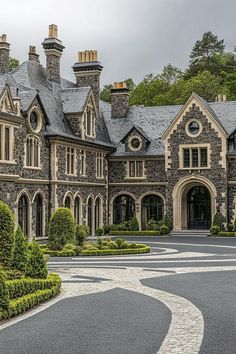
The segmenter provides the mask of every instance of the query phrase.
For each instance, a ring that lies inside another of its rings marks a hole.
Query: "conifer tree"
[[[20,271],[25,272],[25,270],[27,259],[27,243],[26,238],[22,231],[20,226],[19,225],[15,233],[15,240],[13,252],[12,267]]]
[[[26,275],[33,278],[46,278],[48,274],[48,272],[46,266],[46,262],[43,254],[38,243],[34,240],[33,241],[30,245],[30,250],[27,261],[26,266]]]

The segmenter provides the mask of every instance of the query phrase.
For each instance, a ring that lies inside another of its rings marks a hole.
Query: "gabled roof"
[[[89,87],[82,87],[80,88],[68,88],[61,91],[61,95],[64,113],[73,113],[82,112],[85,110],[88,100],[89,97],[91,93],[91,88]]]
[[[131,132],[135,130],[139,132],[140,134],[141,135],[142,135],[147,142],[150,142],[149,138],[145,132],[144,133],[143,129],[135,125],[128,131],[128,132],[121,140],[122,143],[124,143],[128,135],[130,135]]]

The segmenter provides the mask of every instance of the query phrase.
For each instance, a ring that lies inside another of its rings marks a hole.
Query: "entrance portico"
[[[173,190],[173,231],[188,229],[209,229],[211,224],[212,219],[216,212],[216,198],[217,194],[216,189],[212,182],[206,178],[202,176],[187,176],[189,177],[182,178],[176,185]]]

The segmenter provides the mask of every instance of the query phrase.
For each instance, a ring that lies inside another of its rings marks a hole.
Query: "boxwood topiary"
[[[229,223],[227,227],[227,229],[229,232],[233,232],[234,230],[234,225],[231,223]]]
[[[3,270],[4,269],[0,269],[0,312],[7,313],[9,308],[9,293],[6,282],[5,274]]]
[[[76,225],[76,231],[75,233],[76,241],[79,246],[83,246],[85,240],[88,236],[89,232],[88,231],[87,225]]]
[[[220,231],[220,227],[216,225],[215,225],[211,226],[211,227],[210,231],[212,235],[218,235]]]
[[[102,227],[98,227],[95,232],[96,236],[103,236],[104,232],[104,231]]]
[[[14,218],[13,213],[9,207],[9,206],[4,203],[5,202],[0,201],[0,264],[1,264],[5,267],[10,267],[12,261],[14,242]]]
[[[137,219],[135,216],[131,219],[130,226],[130,230],[133,231],[138,231],[139,229],[139,224]]]
[[[26,275],[32,278],[46,278],[48,274],[48,272],[46,266],[46,261],[45,261],[43,253],[38,243],[34,240],[31,244],[31,245],[26,265]]]
[[[22,231],[20,226],[19,225],[15,233],[15,240],[13,252],[12,266],[13,268],[22,272],[26,271],[25,270],[27,259],[27,243],[26,238]]]
[[[168,226],[167,226],[163,224],[164,225],[160,226],[160,233],[161,235],[165,235],[168,234],[169,231]]]
[[[75,241],[75,227],[74,220],[73,216],[71,212],[68,208],[58,208],[54,213],[51,218],[49,225],[49,238],[48,236],[49,243],[49,247],[50,249],[59,250],[63,249],[66,243],[74,243]]]

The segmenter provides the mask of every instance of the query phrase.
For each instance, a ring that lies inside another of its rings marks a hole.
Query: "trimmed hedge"
[[[60,277],[56,274],[50,274],[47,279],[32,279],[26,278],[8,281],[6,281],[6,285],[8,289],[10,300],[8,305],[8,309],[0,308],[0,320],[6,319],[19,314],[28,310],[32,308],[40,303],[44,302],[55,296],[60,292],[61,282]]]
[[[236,237],[236,232],[231,231],[233,232],[226,232],[222,231],[216,236],[231,237]]]
[[[1,264],[5,267],[10,267],[11,265],[13,255],[14,241],[14,216],[9,206],[0,200],[0,264]]]
[[[26,278],[11,280],[6,281],[6,284],[8,288],[9,294],[9,298],[12,299],[16,298],[21,297],[27,294],[37,292],[35,291],[49,289],[56,286],[61,286],[61,281],[60,277],[56,274],[51,274],[45,279],[38,279]]]
[[[70,249],[60,250],[62,251],[51,250],[47,248],[43,248],[45,249],[42,249],[42,251],[44,254],[48,254],[53,257],[71,257],[76,256],[76,252],[74,250]]]
[[[131,235],[140,236],[160,236],[160,231],[110,231],[110,235],[113,236],[127,236]]]
[[[136,254],[149,253],[150,251],[150,247],[145,245],[135,245],[137,246],[141,246],[143,247],[135,248],[117,249],[113,249],[95,250],[82,250],[80,253],[81,256],[92,256],[119,255]]]

